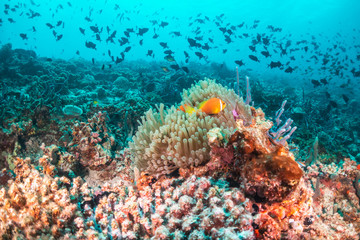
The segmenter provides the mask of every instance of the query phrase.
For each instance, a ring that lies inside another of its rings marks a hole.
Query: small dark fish
[[[250,47],[249,45],[249,49],[253,52],[256,52],[256,47],[251,45]]]
[[[47,63],[48,62],[52,62],[53,61],[52,58],[46,58]]]
[[[51,29],[55,27],[51,24],[49,23],[46,23],[46,27],[47,26]]]
[[[96,59],[92,58],[92,64],[95,64],[95,60]]]
[[[236,60],[235,63],[241,67],[241,66],[245,65],[242,60]]]
[[[225,54],[228,50],[227,49],[223,49],[223,54]]]
[[[120,63],[125,59],[117,57],[116,58],[115,64],[116,62],[116,64]]]
[[[185,51],[184,52],[185,58],[189,58],[189,54]]]
[[[325,79],[327,78],[324,78],[320,79],[320,81],[323,85],[327,85],[329,82]]]
[[[20,38],[21,36],[22,40],[28,40],[27,34],[21,33],[20,34]]]
[[[269,52],[267,51],[261,51],[261,54],[266,57],[266,58],[271,56]]]
[[[76,52],[77,55],[80,55],[80,53],[78,49]]]
[[[170,65],[171,68],[177,71],[178,70],[180,69],[180,66],[177,64],[173,65]]]
[[[331,97],[330,92],[329,94],[326,90],[325,94],[328,99]]]
[[[63,23],[60,19],[60,21],[58,21],[56,25],[57,27],[61,25]]]
[[[142,35],[146,33],[147,31],[148,33],[149,28],[139,28],[137,35],[140,36],[144,36]]]
[[[142,47],[143,43],[143,39],[142,38],[139,42],[139,46],[140,44]]]
[[[204,55],[200,52],[195,52],[195,55],[199,57],[199,59],[205,58],[204,57]]]
[[[85,29],[84,29],[80,27],[79,29],[82,34],[85,35]]]
[[[104,64],[103,64],[101,69],[104,70],[105,66]]]
[[[164,51],[165,54],[170,55],[174,53],[172,50],[168,50]]]
[[[347,102],[348,104],[349,99],[345,94],[342,94],[342,97],[346,104]]]
[[[164,27],[168,25],[170,23],[162,21],[160,25],[159,26],[164,28]]]
[[[165,60],[171,62],[175,62],[175,61],[174,57],[170,55],[166,55],[164,58]]]
[[[32,30],[34,32],[36,32],[36,29],[33,25]]]
[[[202,46],[198,43],[197,43],[195,39],[189,38],[188,37],[188,41],[191,47],[199,47]]]
[[[85,17],[85,20],[89,22],[93,22],[92,21],[89,17]]]
[[[159,37],[159,35],[155,33],[153,37],[151,38],[155,39]]]
[[[202,47],[202,49],[206,50],[206,51],[210,49],[210,45],[209,47],[208,43],[205,43]]]
[[[131,50],[131,46],[129,46],[125,48],[124,52],[129,52]]]
[[[120,46],[122,46],[126,44],[126,43],[130,43],[129,42],[128,38],[123,37],[122,36],[120,41],[120,39],[118,40],[120,44]]]
[[[153,54],[153,50],[148,50],[148,54],[147,52],[146,56],[152,56]]]
[[[63,36],[62,33],[61,35],[57,35],[56,40],[57,41],[61,40]]]
[[[12,19],[14,18],[8,18],[8,20],[10,23],[14,23],[16,22]]]
[[[99,33],[100,32],[98,27],[96,26],[90,26],[90,29],[95,33]]]
[[[222,27],[220,27],[219,29],[224,35],[226,31],[226,28]]]
[[[317,80],[311,80],[311,84],[312,83],[314,87],[317,87],[321,85],[319,81]]]
[[[172,32],[170,33],[175,35],[173,36],[182,36],[180,32],[176,31],[177,32]]]
[[[96,50],[96,44],[90,41],[88,41],[90,42],[86,41],[85,45],[88,49],[89,48]]]
[[[257,57],[253,55],[249,55],[249,58],[252,60],[256,62],[260,62]]]
[[[292,73],[294,70],[294,68],[293,68],[289,66],[289,67],[285,69],[285,72],[288,73]]]
[[[112,65],[111,64],[108,65],[109,67],[110,70],[112,67]]]
[[[268,66],[272,69],[278,67],[276,68],[280,68],[282,65],[282,63],[278,61],[276,62],[271,61],[271,62]]]
[[[232,42],[231,38],[229,38],[231,37],[226,35],[225,38],[225,42],[229,43],[228,44]]]
[[[186,72],[187,73],[189,73],[189,69],[186,67],[182,67],[182,70]]]
[[[168,46],[166,42],[160,42],[159,44],[164,48],[168,48]]]

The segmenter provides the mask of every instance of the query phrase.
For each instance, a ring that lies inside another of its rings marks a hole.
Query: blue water
[[[359,55],[360,23],[358,16],[360,9],[360,2],[353,0],[301,1],[191,1],[50,1],[3,1],[0,14],[2,25],[0,29],[0,44],[12,43],[13,47],[33,50],[40,56],[68,59],[79,58],[102,60],[111,62],[108,51],[116,58],[130,45],[132,49],[125,54],[125,60],[147,60],[164,61],[164,50],[158,42],[167,42],[177,62],[184,64],[185,58],[183,51],[189,52],[191,62],[206,64],[210,62],[225,63],[230,70],[235,68],[235,60],[242,60],[245,64],[243,68],[253,71],[260,76],[282,76],[285,70],[271,69],[267,65],[272,61],[280,61],[284,64],[291,60],[290,68],[297,67],[292,76],[296,79],[313,78],[325,75],[321,60],[317,61],[311,58],[314,54],[322,56],[338,45],[334,52],[339,52],[338,60],[331,61],[328,65],[339,64],[347,69],[344,73],[346,77],[351,77],[351,68],[360,68],[355,56]],[[272,56],[268,59],[259,53],[266,49],[260,43],[256,47],[256,52],[252,52],[249,47],[258,33],[269,37],[271,43],[266,47]],[[189,47],[187,38],[203,38],[198,42],[203,45],[207,43],[211,49],[199,51],[206,56],[207,60],[200,59],[194,54],[198,49]],[[150,28],[142,37],[130,32],[129,43],[121,46],[117,40],[125,36],[124,32],[128,28],[133,28],[136,33],[138,28]],[[220,27],[229,29],[234,26],[230,35],[231,42],[227,43]],[[96,26],[102,30],[100,37],[101,41],[97,41],[95,35],[89,26]],[[96,44],[96,50],[84,47],[87,40]],[[116,30],[114,43],[106,42],[107,37]],[[283,48],[288,43],[287,55],[281,55],[280,44]],[[261,62],[255,62],[248,58],[250,54],[255,55]],[[269,29],[269,25],[282,30],[274,32]],[[149,50],[153,50],[154,57],[145,56]],[[306,40],[306,44],[297,45],[296,41]],[[28,39],[24,40],[20,37],[20,33],[26,34]],[[342,81],[345,77],[333,76],[338,81]],[[158,26],[162,21],[169,24],[164,27]],[[85,35],[81,34],[79,28],[85,29]],[[49,23],[54,26],[51,30],[45,23]],[[28,17],[37,12],[41,16]],[[175,31],[180,32],[181,36],[174,36]],[[61,40],[55,41],[58,35],[62,35]],[[315,51],[313,43],[317,43],[318,47]],[[304,52],[304,46],[308,46],[309,50]],[[340,51],[338,47],[343,47],[346,51]],[[11,18],[16,22],[12,23],[7,18]],[[155,33],[160,37],[153,39]],[[143,44],[138,43],[142,38]],[[158,21],[154,25],[151,21]],[[290,49],[297,49],[290,53]],[[242,35],[247,33],[249,37]],[[56,26],[59,21],[63,22]],[[243,24],[242,28],[237,26]]]

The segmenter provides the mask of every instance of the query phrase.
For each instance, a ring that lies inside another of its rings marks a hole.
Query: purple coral
[[[284,111],[284,107],[288,100],[284,100],[282,103],[281,108],[277,111],[275,115],[276,119],[276,126],[274,130],[271,129],[268,134],[272,140],[275,144],[285,145],[286,142],[291,136],[297,128],[296,126],[294,127],[290,127],[293,122],[292,118],[288,118],[284,124],[280,127],[279,127],[282,121],[280,118],[282,115]]]

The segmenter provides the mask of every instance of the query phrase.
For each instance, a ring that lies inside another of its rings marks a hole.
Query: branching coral
[[[183,102],[180,104],[188,104],[192,106],[196,106],[203,101],[215,97],[222,99],[228,106],[218,114],[211,116],[199,111],[195,114],[190,114],[179,111],[174,107],[164,111],[164,105],[160,105],[159,112],[155,112],[151,109],[147,112],[145,117],[143,117],[137,133],[129,144],[130,148],[134,155],[135,161],[135,165],[140,171],[144,171],[156,175],[167,174],[181,167],[197,166],[206,162],[210,159],[209,152],[210,149],[208,144],[206,135],[209,130],[215,127],[221,128],[227,139],[236,128],[236,122],[234,116],[234,112],[245,124],[251,122],[251,112],[249,107],[244,104],[243,100],[236,95],[233,90],[230,90],[220,85],[209,79],[205,79],[192,87],[183,93]]]

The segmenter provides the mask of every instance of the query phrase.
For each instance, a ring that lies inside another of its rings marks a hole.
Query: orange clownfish
[[[201,111],[209,115],[216,114],[217,114],[223,110],[226,106],[226,103],[220,99],[218,98],[212,98],[210,99],[209,99],[200,103],[197,108]],[[179,110],[180,110],[189,114],[191,114],[195,112],[195,109],[192,107],[186,104],[179,106]]]

